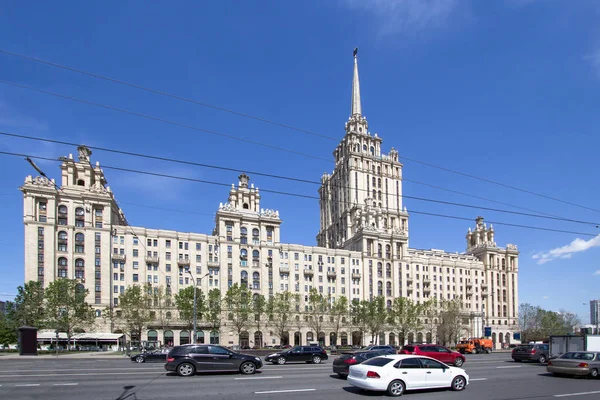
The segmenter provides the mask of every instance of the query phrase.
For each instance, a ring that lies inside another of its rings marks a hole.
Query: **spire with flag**
[[[352,85],[352,100],[351,115],[362,115],[359,78],[358,71],[357,57],[358,47],[356,47],[353,52],[354,62],[354,73]]]

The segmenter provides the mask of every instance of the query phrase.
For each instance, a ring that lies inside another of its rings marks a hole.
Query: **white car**
[[[456,391],[464,390],[468,384],[469,377],[465,370],[461,368],[449,366],[430,357],[415,355],[386,355],[370,359],[360,364],[350,366],[349,375],[347,380],[350,385],[366,390],[375,391],[385,391],[392,396],[400,396],[407,390],[442,388],[450,388]]]

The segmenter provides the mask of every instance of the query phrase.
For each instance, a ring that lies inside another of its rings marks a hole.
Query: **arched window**
[[[380,191],[378,191],[378,200],[382,200],[382,192]]]
[[[240,232],[241,237],[240,238],[241,244],[247,244],[247,228],[245,227],[241,227]]]
[[[66,205],[59,205],[58,210],[58,225],[67,225],[68,223],[68,209]]]
[[[363,146],[363,152],[367,152],[367,146],[365,143]]]
[[[372,196],[375,201],[377,197],[377,192],[374,188],[372,191]]]
[[[85,186],[85,181],[83,179],[79,179],[78,181],[77,179],[77,185],[80,186]]]
[[[386,308],[388,311],[391,310],[392,306],[392,302],[391,300],[387,300],[386,303]]]
[[[377,169],[377,173],[378,175],[381,174],[381,169],[378,165]],[[380,179],[379,180],[380,182]]]
[[[375,148],[376,147],[372,146],[371,145],[370,150],[371,155],[374,155],[375,153]]]
[[[66,232],[61,230],[58,234],[58,251],[65,252],[67,252],[68,246],[68,236]]]
[[[390,245],[386,245],[385,248],[386,254],[386,258],[389,259],[391,258],[391,247]]]
[[[167,311],[165,314],[165,318],[167,319],[171,319],[172,317],[172,313],[171,311]]]
[[[502,259],[502,270],[505,271],[506,269],[506,260],[504,259]]]
[[[241,279],[241,286],[244,287],[248,287],[248,272],[246,271],[241,271],[240,275]]]
[[[378,182],[377,182],[378,184],[378,188],[381,188],[381,178],[378,178]],[[380,167],[378,167],[378,175],[380,172]]]
[[[383,283],[382,281],[378,281],[377,285],[378,291],[378,296],[383,296]]]
[[[83,259],[79,258],[78,257],[75,261],[75,278],[78,279],[84,279],[84,275],[85,269],[84,271],[85,264]]]
[[[64,257],[59,257],[58,260],[58,277],[66,278],[67,276],[68,263],[66,258]]]
[[[78,253],[84,253],[84,234],[82,233],[76,233],[75,236],[75,252]]]
[[[383,257],[382,246],[381,244],[378,244],[378,257],[381,258]]]
[[[380,261],[377,265],[377,276],[379,277],[383,277],[382,263]]]
[[[75,210],[75,226],[78,227],[84,227],[85,223],[84,221],[85,217],[85,212],[83,208],[81,207],[77,207]]]
[[[243,209],[249,209],[249,207],[248,203],[244,203],[243,205]]]
[[[75,287],[75,293],[78,294],[85,294],[85,288],[83,284],[77,284]]]
[[[260,276],[259,272],[254,272],[253,275],[253,288],[256,289],[260,289]]]
[[[386,276],[387,278],[391,278],[391,271],[392,273],[391,265],[392,264],[388,263],[386,265]]]
[[[259,251],[257,250],[253,250],[252,255],[253,260],[258,260],[260,255]]]
[[[101,318],[102,314],[101,310],[95,310],[95,314],[96,318]]]
[[[376,185],[376,178],[374,177],[372,177],[372,186],[375,187]]]
[[[253,244],[259,244],[260,238],[260,233],[259,229],[255,228],[252,230],[252,234]]]
[[[247,249],[241,249],[240,252],[240,257],[243,259],[247,259]]]
[[[386,281],[386,294],[387,296],[391,296],[392,294],[392,283],[388,281],[387,283]]]

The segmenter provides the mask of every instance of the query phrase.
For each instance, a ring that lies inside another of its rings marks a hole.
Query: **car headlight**
[[[261,361],[261,358],[259,357],[255,357],[256,360]]]
[[[278,355],[275,353],[273,354],[271,354],[266,357],[274,357]]]

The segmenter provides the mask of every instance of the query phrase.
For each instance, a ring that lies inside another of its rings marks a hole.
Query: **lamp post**
[[[197,283],[192,274],[190,270],[188,268],[187,272],[193,280],[194,290],[193,306],[194,310],[193,321],[193,344],[195,344],[197,340]],[[207,273],[198,279],[201,281],[205,277],[209,275],[209,273]]]
[[[485,311],[484,304],[482,304],[481,311],[482,319],[481,317],[482,329],[482,338],[485,338]]]

